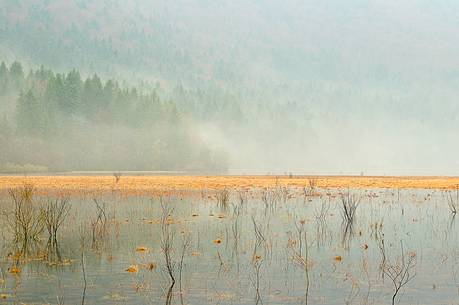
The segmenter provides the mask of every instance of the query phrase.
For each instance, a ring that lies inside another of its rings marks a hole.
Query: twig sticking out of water
[[[226,210],[228,207],[229,206],[230,192],[228,189],[224,188],[224,189],[218,191],[216,195],[217,197],[218,205],[222,210]]]
[[[268,250],[267,248],[267,244],[265,236],[260,227],[256,222],[254,217],[252,215],[252,220],[254,228],[255,240],[255,244],[253,254],[253,260],[255,260],[258,256],[258,250],[262,245],[264,248],[264,253],[266,257],[267,255]]]
[[[315,179],[309,179],[308,181],[308,185],[307,187],[303,187],[303,192],[304,202],[306,202],[307,197],[313,196],[315,193],[317,185],[317,180]]]
[[[265,206],[265,213],[269,211],[272,213],[276,211],[278,202],[279,202],[281,198],[281,194],[278,191],[274,190],[266,189],[262,191],[261,198]]]
[[[248,195],[246,191],[241,191],[243,190],[239,191],[238,190],[238,195],[240,209],[241,207],[242,209],[247,202],[248,200]]]
[[[122,175],[123,174],[119,172],[114,172],[116,173],[113,173],[114,178],[115,176],[115,183],[118,183],[120,180]]]
[[[179,268],[179,282],[180,294],[182,297],[182,275],[184,260],[185,255],[188,251],[190,247],[191,243],[191,240],[189,235],[188,234],[184,235],[186,234],[182,235],[182,244],[180,260],[178,270]],[[183,302],[183,298],[181,298],[182,304]]]
[[[93,200],[96,206],[97,212],[97,217],[91,222],[92,236],[92,247],[93,249],[97,249],[99,245],[100,239],[101,239],[106,235],[107,231],[107,222],[108,218],[106,210],[106,206],[105,202],[101,202],[101,203],[96,199],[94,198]]]
[[[457,188],[456,189],[456,195],[454,199],[451,193],[452,192],[447,191],[446,194],[448,205],[451,211],[454,215],[458,213],[457,212],[459,208],[459,187]]]
[[[86,244],[86,233],[83,225],[80,228],[80,238],[81,258],[81,264],[83,279],[83,284],[82,300],[81,305],[84,305],[85,301],[87,285],[86,275],[85,264],[85,255],[84,255]]]
[[[355,194],[351,194],[348,189],[347,194],[341,194],[342,210],[342,214],[343,220],[347,223],[351,224],[354,222],[354,218],[361,198]]]
[[[171,253],[173,250],[174,233],[170,229],[170,223],[169,221],[173,211],[169,205],[163,201],[162,197],[160,197],[160,202],[162,211],[161,222],[161,248],[165,258],[167,272],[171,280],[172,287],[175,283],[174,271]]]
[[[386,260],[383,271],[389,277],[393,284],[394,292],[392,298],[392,305],[395,305],[395,300],[401,289],[411,281],[415,277],[416,257],[415,253],[412,252],[406,253],[404,251],[402,242],[400,242],[401,246],[401,255],[399,260],[394,263],[387,262]]]
[[[305,286],[305,304],[308,305],[309,293],[310,282],[309,275],[309,248],[307,236],[307,233],[305,229],[305,224],[304,220],[299,220],[301,221],[295,222],[295,226],[297,231],[298,237],[298,247],[295,247],[296,243],[289,243],[293,255],[292,256],[293,262],[302,268],[305,272],[306,281]]]

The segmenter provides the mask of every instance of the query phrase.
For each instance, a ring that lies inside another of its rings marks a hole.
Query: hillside
[[[26,70],[43,65],[63,74],[77,68],[83,77],[91,77],[95,72],[103,79],[115,79],[146,92],[155,91],[161,99],[174,101],[179,111],[190,115],[200,136],[208,146],[226,151],[232,168],[251,170],[343,170],[357,173],[362,170],[380,174],[385,168],[394,174],[406,171],[413,173],[435,173],[435,168],[447,172],[457,162],[453,152],[457,149],[454,141],[445,141],[459,126],[457,97],[459,93],[459,41],[455,38],[459,28],[459,6],[456,1],[446,0],[432,2],[423,0],[395,1],[291,1],[287,3],[257,0],[241,1],[156,0],[112,1],[65,0],[3,0],[0,6],[0,59],[10,63],[19,59]]]

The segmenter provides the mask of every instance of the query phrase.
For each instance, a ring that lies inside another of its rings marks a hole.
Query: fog
[[[153,0],[117,1],[61,0],[49,2],[42,0],[0,0],[0,62],[5,61],[9,74],[14,61],[22,63],[24,74],[21,84],[12,85],[12,75],[0,98],[0,118],[8,128],[8,136],[0,134],[3,153],[0,157],[0,167],[5,164],[45,166],[49,170],[181,170],[197,172],[282,174],[459,175],[458,142],[455,135],[459,128],[459,39],[459,2],[444,0],[363,1],[359,0],[303,1],[228,0],[214,1],[185,0],[173,1]],[[81,77],[81,96],[75,109],[68,110],[65,105],[55,111],[59,124],[73,124],[68,133],[37,135],[33,124],[22,133],[18,115],[18,96],[30,90],[39,102],[38,111],[49,109],[48,78],[28,77],[29,70],[37,71],[42,65],[54,74],[78,70]],[[89,107],[95,97],[84,95],[84,80],[97,72],[103,85],[109,80],[116,81],[119,91],[96,109]],[[133,88],[141,95],[156,94],[159,100],[152,99],[152,116],[146,115],[142,97],[130,96],[123,99],[124,106],[116,106],[115,99]],[[175,114],[158,124],[167,112]]]

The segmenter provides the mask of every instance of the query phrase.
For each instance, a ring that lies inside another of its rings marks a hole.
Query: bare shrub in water
[[[351,194],[348,190],[347,194],[341,194],[341,198],[342,208],[341,212],[343,219],[344,222],[351,224],[354,222],[354,218],[360,201],[360,196],[359,196],[355,194]]]
[[[227,189],[225,188],[217,192],[217,197],[218,205],[221,209],[225,210],[229,207],[230,191]]]
[[[59,199],[55,199],[53,200],[49,199],[45,207],[43,207],[43,211],[44,219],[48,233],[48,240],[47,244],[48,254],[48,259],[53,260],[54,253],[56,255],[59,262],[62,261],[58,245],[58,233],[63,223],[66,219],[70,211],[69,198],[61,198]]]
[[[120,180],[122,175],[123,174],[119,172],[115,172],[114,174],[113,172],[113,175],[115,179],[115,183],[118,183]]]
[[[459,188],[456,189],[456,195],[454,199],[453,196],[451,192],[449,191],[446,192],[446,197],[451,213],[456,214],[459,208]]]
[[[162,197],[160,197],[160,201],[162,213],[161,218],[161,249],[164,255],[166,264],[166,269],[172,283],[171,286],[175,285],[175,278],[172,257],[174,238],[175,235],[173,231],[170,230],[170,218],[172,214],[172,208],[168,204],[164,202]]]
[[[16,244],[20,245],[20,256],[26,256],[30,245],[32,241],[37,241],[40,235],[44,230],[45,226],[44,213],[37,203],[34,202],[33,195],[33,186],[29,185],[22,186],[24,187],[9,190],[10,197],[14,205],[14,209],[11,213],[3,212],[9,227],[13,234],[13,239]]]
[[[305,220],[300,220],[297,222],[295,222],[295,225],[298,236],[297,237],[298,243],[292,241],[294,240],[289,240],[289,248],[292,252],[292,258],[293,262],[304,270],[305,274],[305,304],[308,305],[309,289],[310,284],[309,273],[309,269],[310,265],[309,258],[309,248],[306,229],[305,228]]]
[[[170,278],[171,283],[166,296],[166,303],[167,305],[172,303],[172,294],[173,288],[176,282],[174,264],[172,256],[172,252],[174,251],[174,244],[175,232],[170,229],[171,221],[172,214],[173,210],[168,203],[165,203],[162,196],[160,198],[160,203],[162,212],[161,217],[161,249],[163,253],[166,265],[166,271]],[[182,269],[183,265],[183,260],[184,254],[188,247],[188,243],[184,241],[184,245],[182,251],[182,257],[181,262],[179,266],[179,280],[181,280]]]
[[[309,179],[307,187],[303,187],[303,192],[304,200],[306,203],[306,198],[314,195],[315,193],[316,188],[317,184],[317,180],[315,179]]]
[[[93,200],[96,206],[97,214],[96,218],[91,221],[92,248],[96,250],[99,246],[102,239],[106,236],[107,232],[107,225],[108,219],[105,202],[100,202],[96,199]]]
[[[261,197],[263,204],[264,202],[265,208],[265,212],[269,211],[271,212],[275,212],[277,208],[278,201],[280,200],[280,193],[279,193],[274,190],[268,189],[264,189],[262,192]]]
[[[384,274],[388,276],[393,284],[394,292],[392,296],[392,305],[395,305],[395,300],[401,289],[411,281],[415,277],[416,257],[415,253],[411,252],[405,253],[403,248],[403,244],[401,241],[401,256],[397,261],[392,263],[387,260],[385,261],[383,269]]]
[[[341,194],[341,215],[343,220],[342,223],[342,230],[343,234],[342,241],[343,244],[349,243],[354,233],[354,224],[356,212],[359,205],[360,200],[360,196],[355,194],[351,194],[349,189],[346,194]]]

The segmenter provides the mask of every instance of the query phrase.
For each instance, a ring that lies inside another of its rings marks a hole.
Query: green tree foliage
[[[16,61],[11,64],[9,71],[11,83],[14,88],[17,89],[21,88],[23,84],[24,80],[24,72],[21,63],[20,63]]]
[[[61,106],[61,110],[67,113],[71,114],[75,114],[79,112],[80,108],[82,93],[82,83],[80,75],[78,71],[72,69],[66,76],[64,82],[64,96],[63,103],[59,106]]]
[[[17,114],[16,119],[18,132],[22,135],[30,135],[37,136],[39,130],[42,126],[42,122],[43,116],[42,112],[40,108],[40,103],[34,95],[31,89],[25,93],[21,93],[18,100],[17,105]]]
[[[0,65],[0,85],[6,86],[13,83],[10,96],[17,92],[17,99],[3,96],[2,101],[6,101],[5,109],[14,109],[14,114],[8,118],[8,111],[2,111],[0,123],[0,145],[9,147],[4,152],[1,162],[11,164],[34,164],[57,170],[124,170],[223,169],[226,165],[224,158],[212,153],[197,136],[191,123],[183,118],[184,116],[174,102],[162,100],[155,91],[148,91],[122,86],[115,80],[102,81],[97,74],[83,79],[78,70],[72,70],[67,73],[54,73],[41,67],[37,70],[33,70],[25,77],[20,63],[14,62],[8,70],[5,64]]]
[[[1,96],[7,93],[8,87],[8,74],[9,72],[7,67],[5,63],[3,61],[0,65],[0,96]]]

